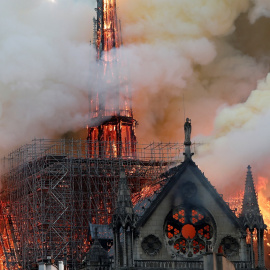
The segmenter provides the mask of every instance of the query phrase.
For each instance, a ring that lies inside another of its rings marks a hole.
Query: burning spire
[[[97,15],[97,20],[94,19],[94,31],[95,29],[94,38],[95,42],[97,51],[97,59],[100,60],[104,51],[107,52],[114,48],[119,48],[121,44],[120,43],[120,37],[119,22],[117,18],[116,7],[116,0],[97,0],[97,9],[96,7]]]
[[[97,0],[97,19],[94,19],[94,40],[96,47],[98,64],[103,66],[103,74],[97,74],[97,81],[105,82],[110,90],[100,94],[100,89],[95,89],[90,98],[90,124],[88,128],[88,136],[90,156],[109,157],[116,157],[129,156],[136,151],[136,140],[135,131],[136,121],[133,117],[132,105],[130,92],[123,76],[116,76],[114,72],[118,63],[118,58],[117,51],[112,51],[112,49],[121,47],[121,36],[120,23],[117,18],[116,0]],[[116,86],[111,86],[111,82],[117,80]]]

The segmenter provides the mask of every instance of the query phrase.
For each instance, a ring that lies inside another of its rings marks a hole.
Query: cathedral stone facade
[[[250,166],[248,168],[245,194],[241,216],[237,217],[217,191],[211,184],[192,159],[190,136],[191,130],[191,124],[188,118],[185,127],[185,159],[183,163],[167,172],[167,180],[152,197],[147,199],[147,204],[142,214],[137,214],[140,205],[133,207],[131,201],[130,193],[125,176],[124,170],[121,174],[119,185],[119,194],[117,200],[117,208],[115,212],[112,225],[114,238],[114,253],[111,267],[115,269],[205,269],[209,270],[214,269],[265,269],[263,239],[263,234],[266,227],[259,209]],[[254,231],[257,231],[257,240],[256,249],[253,241]],[[247,239],[248,235],[251,239],[248,244]]]

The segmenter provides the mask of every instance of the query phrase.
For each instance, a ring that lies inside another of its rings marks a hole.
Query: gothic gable
[[[157,259],[163,260],[175,258],[180,260],[195,259],[199,260],[208,249],[212,249],[217,252],[221,244],[231,240],[233,251],[227,250],[235,260],[240,259],[240,244],[244,231],[238,219],[207,179],[197,166],[191,159],[188,159],[176,168],[177,172],[173,176],[169,178],[162,190],[155,199],[145,211],[137,225],[137,229],[139,232],[139,237],[136,241],[137,245],[137,254],[141,254],[137,259],[149,259],[154,256]]]

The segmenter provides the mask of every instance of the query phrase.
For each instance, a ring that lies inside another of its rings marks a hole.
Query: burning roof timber
[[[121,166],[124,166],[132,193],[135,201],[141,199],[145,194],[139,191],[147,189],[147,185],[160,181],[160,175],[170,167],[181,162],[183,145],[171,143],[153,143],[149,145],[136,145],[136,155],[132,153],[118,158],[113,153],[104,151],[103,156],[89,156],[90,141],[74,140],[35,140],[30,144],[23,146],[9,154],[3,161],[4,172],[1,176],[2,183],[1,204],[2,246],[1,259],[11,265],[18,266],[18,256],[21,264],[26,270],[30,263],[48,256],[58,260],[66,260],[71,269],[77,269],[79,263],[89,248],[89,224],[106,224],[110,223],[114,207],[120,170]],[[114,142],[103,142],[102,145],[108,145],[113,148]],[[13,254],[18,254],[15,258]]]

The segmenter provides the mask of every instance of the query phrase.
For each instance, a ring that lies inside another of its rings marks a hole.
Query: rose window
[[[169,213],[166,219],[165,224],[165,235],[169,248],[173,255],[179,255],[183,257],[189,258],[193,258],[198,256],[202,254],[206,251],[207,246],[212,245],[214,240],[214,223],[213,218],[202,209],[197,208],[189,206],[182,206],[176,208]]]
[[[161,242],[160,242],[159,238],[153,235],[149,235],[143,239],[141,246],[145,253],[151,256],[155,256],[160,250],[162,246]]]
[[[228,236],[224,238],[223,238],[221,242],[221,246],[223,247],[223,250],[226,256],[228,257],[232,257],[236,255],[238,255],[240,247],[240,246],[235,238],[231,237],[232,236]]]

